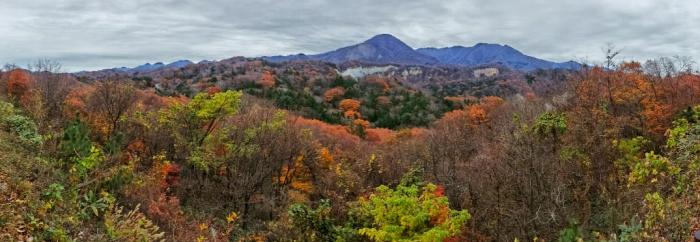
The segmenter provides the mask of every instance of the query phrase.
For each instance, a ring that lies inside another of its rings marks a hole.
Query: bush
[[[36,123],[31,119],[20,114],[12,104],[0,101],[0,126],[7,131],[17,135],[21,142],[32,147],[36,147],[42,144],[43,140],[42,136],[38,132]]]
[[[330,202],[327,200],[321,200],[321,201],[317,208],[315,209],[303,204],[295,204],[291,205],[288,211],[288,214],[294,226],[305,239],[309,241],[333,241],[336,233],[330,213],[331,209]]]
[[[351,210],[350,214],[354,221],[360,221],[361,226],[356,229],[358,233],[374,241],[442,241],[456,235],[461,232],[470,215],[466,210],[458,211],[450,209],[448,199],[444,195],[444,189],[430,183],[424,186],[414,185],[399,185],[394,189],[384,186],[377,187],[375,193],[366,198],[361,198]]]
[[[60,148],[63,157],[68,158],[79,158],[84,157],[90,154],[92,148],[92,144],[89,135],[89,129],[86,123],[80,120],[81,119],[76,119],[69,124],[64,130],[64,133],[61,141]]]
[[[104,214],[104,224],[108,235],[112,240],[129,242],[156,241],[163,241],[164,233],[159,232],[159,227],[155,225],[141,213],[139,212],[139,206],[137,205],[134,209],[128,212],[124,213],[122,207],[113,206]]]

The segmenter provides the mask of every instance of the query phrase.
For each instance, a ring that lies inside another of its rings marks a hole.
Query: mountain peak
[[[507,45],[503,45],[494,43],[478,43],[472,47],[479,48],[506,48],[513,49],[513,48]]]
[[[187,60],[180,60],[173,62],[166,65],[165,66],[165,67],[170,68],[182,68],[195,63],[191,62],[193,61]]]
[[[419,53],[396,37],[389,34],[379,34],[359,44],[339,49],[335,51],[326,53],[319,55],[323,60],[335,63],[340,63],[350,61],[356,61],[368,63],[391,64],[426,65],[435,64],[437,60],[429,56]]]
[[[379,34],[369,39],[362,43],[363,44],[369,45],[396,50],[400,49],[402,50],[413,49],[395,36],[388,34]]]
[[[436,59],[419,53],[409,46],[397,38],[389,34],[379,34],[361,43],[341,48],[334,51],[313,55],[301,55],[264,57],[265,60],[273,62],[300,60],[316,60],[339,64],[340,63],[356,61],[359,62],[375,64],[394,64],[417,65],[429,65],[437,63]]]
[[[366,43],[371,42],[399,42],[403,43],[401,40],[394,36],[390,34],[378,34],[367,40]]]

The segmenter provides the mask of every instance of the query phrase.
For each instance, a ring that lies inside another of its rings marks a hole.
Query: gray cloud
[[[23,65],[40,58],[50,58],[62,62],[68,71],[91,70],[119,66],[129,66],[158,61],[220,59],[238,55],[251,56],[322,52],[358,42],[380,33],[392,33],[414,47],[463,45],[467,46],[482,42],[508,44],[530,55],[557,61],[586,59],[599,62],[602,48],[607,42],[623,48],[623,58],[641,60],[660,56],[685,55],[700,59],[700,0],[574,0],[531,0],[527,1],[451,0],[440,1],[426,0],[407,1],[403,0],[305,1],[277,0],[206,0],[197,1],[175,0],[132,0],[110,1],[78,0],[3,0],[0,4],[0,61]]]

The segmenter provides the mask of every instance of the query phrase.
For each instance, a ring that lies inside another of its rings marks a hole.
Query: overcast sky
[[[61,62],[67,71],[91,70],[121,66],[133,66],[148,62],[171,62],[179,59],[202,60],[216,60],[230,57],[322,52],[357,43],[381,33],[393,34],[415,48],[432,46],[439,47],[458,45],[470,46],[480,42],[508,44],[530,55],[555,61],[578,60],[599,61],[602,55],[601,47],[610,42],[623,49],[622,58],[639,60],[662,56],[686,55],[700,61],[700,0],[517,0],[505,1],[483,0],[388,0],[290,1],[284,0],[118,0],[0,0],[0,62],[24,65],[39,58],[49,58]]]

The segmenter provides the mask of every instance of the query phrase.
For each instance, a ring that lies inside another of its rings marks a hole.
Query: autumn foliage
[[[357,100],[351,99],[343,99],[345,100],[341,100],[339,104],[339,108],[343,111],[347,112],[348,111],[358,111],[360,107],[361,102]]]
[[[341,87],[335,87],[325,91],[323,95],[324,99],[326,102],[330,102],[345,94],[345,89]]]
[[[503,99],[498,97],[488,96],[487,97],[481,98],[477,104],[468,105],[462,109],[457,110],[446,113],[439,122],[443,123],[458,122],[463,122],[470,125],[477,126],[484,123],[488,122],[490,113],[496,110],[500,106],[504,103]]]
[[[700,77],[691,71],[669,71],[663,75],[649,71],[649,65],[632,62],[576,70],[540,70],[524,73],[515,71],[476,83],[465,80],[433,80],[422,87],[421,81],[382,73],[356,78],[339,76],[337,66],[303,61],[286,64],[269,64],[262,60],[230,60],[159,72],[97,79],[71,74],[40,73],[17,69],[2,73],[0,104],[0,190],[5,196],[0,199],[0,240],[15,241],[171,241],[644,241],[688,241],[688,231],[700,229],[699,189]],[[464,70],[422,68],[429,75],[440,77],[437,72],[459,73]],[[65,94],[48,84],[65,83]]]
[[[275,81],[275,75],[270,71],[264,71],[261,76],[260,78],[256,83],[260,85],[264,88],[269,88],[274,86],[276,82]]]
[[[20,99],[26,95],[30,88],[30,82],[31,78],[30,74],[26,71],[21,69],[15,69],[10,71],[6,74],[7,78],[6,89],[9,95],[15,98]]]

